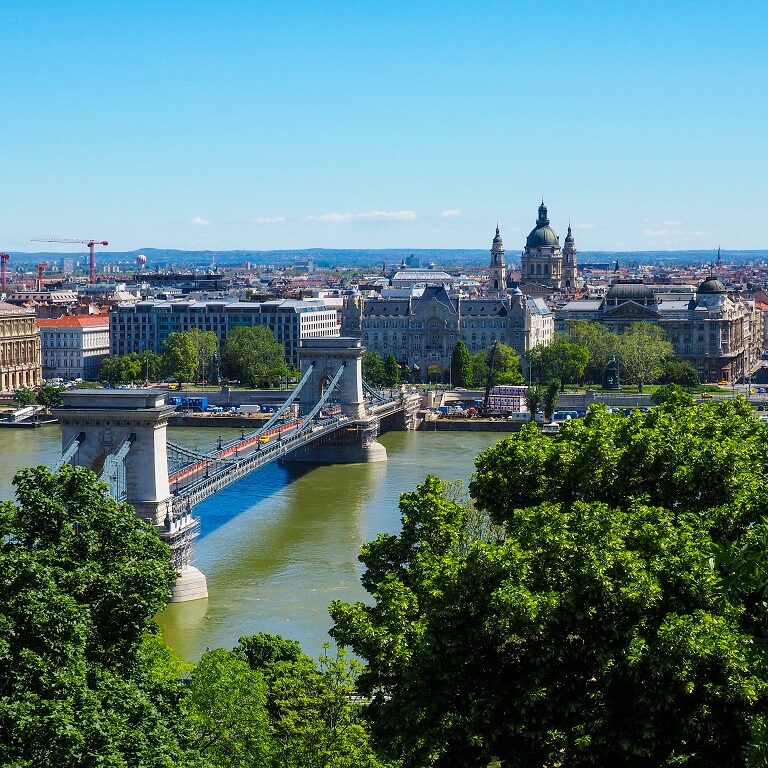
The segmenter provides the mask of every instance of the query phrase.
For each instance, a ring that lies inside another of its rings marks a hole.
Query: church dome
[[[722,282],[713,275],[710,275],[706,280],[699,285],[697,292],[699,294],[723,294],[727,292],[725,287]]]
[[[547,209],[542,199],[542,202],[538,210],[538,217],[536,223],[536,227],[531,231],[526,240],[526,248],[556,247],[559,246],[559,238],[549,225],[549,220],[547,216]]]
[[[569,224],[565,241],[566,244],[573,244],[574,242],[574,238],[572,232],[572,230],[570,224]]]
[[[649,286],[643,283],[638,282],[626,283],[618,282],[611,286],[605,297],[610,301],[615,301],[617,304],[628,301],[634,301],[640,303],[653,303],[655,300],[655,295]]]
[[[529,235],[526,240],[526,248],[533,248],[558,246],[559,242],[558,236],[555,233],[548,225],[536,227]]]

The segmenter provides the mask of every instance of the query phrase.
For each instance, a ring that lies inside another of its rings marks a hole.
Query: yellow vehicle
[[[269,442],[271,437],[270,435],[264,435],[259,438],[259,442],[263,444],[265,444]]]
[[[730,384],[729,382],[725,380],[722,380],[717,382],[718,386],[729,386]]]

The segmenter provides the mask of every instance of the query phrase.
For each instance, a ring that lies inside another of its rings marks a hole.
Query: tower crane
[[[6,293],[7,275],[7,263],[11,255],[7,253],[0,253],[0,290],[2,293]]]
[[[47,262],[43,262],[36,265],[38,273],[37,290],[41,293],[43,290],[43,275],[45,268],[50,264]]]
[[[107,240],[100,241],[92,239],[55,238],[32,238],[32,241],[37,242],[60,243],[73,243],[86,244],[89,248],[90,252],[89,269],[89,282],[93,285],[96,281],[96,272],[95,245],[109,246],[109,244]]]

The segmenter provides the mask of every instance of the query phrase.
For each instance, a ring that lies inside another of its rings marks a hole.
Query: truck
[[[197,397],[184,397],[182,400],[182,406],[196,412],[205,412],[209,405],[207,396],[201,396]]]
[[[242,404],[239,408],[239,412],[248,415],[262,413],[262,407],[258,404]]]

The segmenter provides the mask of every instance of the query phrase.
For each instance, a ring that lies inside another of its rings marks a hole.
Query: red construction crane
[[[39,292],[43,292],[43,274],[45,269],[48,265],[48,262],[43,262],[38,264],[37,263],[38,277],[38,283],[37,288]]]
[[[34,238],[31,240],[37,242],[60,243],[77,243],[86,244],[90,250],[89,273],[89,282],[93,285],[96,281],[96,272],[95,245],[109,246],[109,242],[105,240],[101,241],[91,239],[53,238]]]
[[[7,263],[11,255],[7,253],[0,253],[0,290],[2,293],[6,293],[7,269]]]

